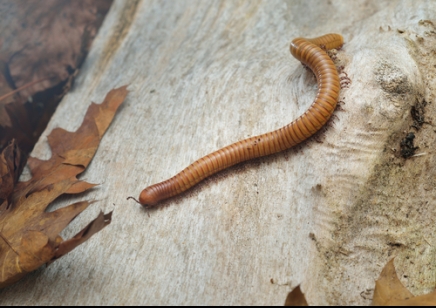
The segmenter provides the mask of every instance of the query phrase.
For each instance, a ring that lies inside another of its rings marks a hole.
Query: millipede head
[[[139,197],[139,203],[145,207],[148,207],[156,205],[158,201],[153,190],[145,189],[141,192],[141,193]]]
[[[140,201],[139,201],[135,198],[133,196],[129,196],[128,198],[127,196],[127,200],[132,199],[137,203],[143,206],[144,207],[148,207],[152,205],[153,205],[155,204],[150,204],[144,203]],[[140,199],[141,201],[141,198]]]

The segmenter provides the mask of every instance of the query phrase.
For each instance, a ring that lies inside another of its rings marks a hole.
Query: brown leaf
[[[436,291],[425,295],[415,297],[409,290],[403,286],[397,276],[394,264],[394,259],[391,259],[386,265],[376,283],[374,292],[373,305],[380,306],[413,306],[436,305]]]
[[[25,164],[24,158],[20,150],[14,140],[3,150],[0,156],[0,213],[5,209],[10,202],[10,197],[13,191],[15,183],[17,182],[23,168]]]
[[[88,183],[84,181],[79,181],[72,185],[65,193],[68,194],[77,194],[83,192],[96,186],[98,186],[98,184],[94,184]]]
[[[111,222],[112,212],[108,213],[109,214],[104,214],[100,212],[99,216],[86,227],[72,238],[61,243],[56,251],[55,258],[59,258],[64,255],[71,251],[82,243],[89,239],[92,235],[96,233],[102,229]]]
[[[22,94],[27,97],[51,87],[61,80],[65,80],[80,66],[101,23],[112,2],[107,0],[84,0],[80,1],[60,0],[46,0],[42,2],[37,0],[20,0],[16,1],[4,1],[0,15],[0,27],[4,49],[1,49],[1,57],[6,63],[14,86],[19,87],[32,81],[53,76],[52,80],[37,84],[31,89],[27,89]]]
[[[72,193],[79,193],[96,186],[77,179],[77,175],[83,172],[90,162],[96,151],[100,141],[119,107],[127,94],[126,86],[109,92],[102,104],[98,105],[93,103],[89,108],[81,127],[75,132],[68,132],[59,128],[52,131],[48,138],[53,154],[49,160],[45,161],[34,158],[29,159],[29,165],[33,176],[29,181],[16,184],[7,206],[0,207],[0,282],[0,288],[7,286],[21,278],[27,273],[46,263],[50,263],[72,250],[110,223],[112,212],[106,215],[102,213],[84,229],[71,239],[65,241],[58,235],[73,219],[89,206],[90,202],[84,201],[69,205],[52,212],[45,212],[50,203],[63,194]],[[0,181],[11,182],[11,163],[16,159],[8,146],[0,157],[0,176],[6,170],[5,177],[1,176]],[[5,196],[11,188],[5,189],[1,186]]]
[[[308,306],[308,304],[303,293],[302,292],[299,285],[295,289],[290,292],[289,293],[286,299],[284,306]]]
[[[15,139],[24,153],[28,155],[46,126],[61,99],[71,86],[77,73],[87,54],[93,40],[113,0],[83,0],[79,1],[63,0],[17,0],[15,1],[0,1],[0,134],[0,152],[7,145],[10,140]]]

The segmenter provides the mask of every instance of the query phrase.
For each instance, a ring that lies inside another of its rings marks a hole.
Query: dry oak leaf
[[[302,292],[300,286],[298,285],[297,287],[290,292],[289,293],[286,299],[284,306],[308,306],[308,304],[303,293]]]
[[[25,163],[25,158],[14,139],[8,145],[2,152],[0,156],[0,208],[7,207],[7,205],[10,201],[9,199],[12,194],[14,187],[15,183],[17,182]]]
[[[69,132],[60,128],[54,129],[48,137],[48,141],[52,150],[52,156],[49,160],[45,161],[34,158],[29,158],[28,163],[33,176],[28,182],[19,182],[15,187],[9,202],[3,202],[0,208],[0,288],[10,285],[42,265],[51,262],[72,250],[111,222],[111,213],[105,214],[101,213],[98,217],[74,237],[65,241],[58,235],[75,217],[88,207],[90,202],[86,201],[78,202],[51,212],[45,212],[49,204],[62,194],[83,192],[96,185],[78,180],[76,176],[84,171],[90,162],[96,151],[102,136],[110,124],[118,108],[124,100],[127,94],[127,86],[112,90],[108,93],[102,104],[91,104],[80,128],[75,132]]]
[[[432,306],[436,305],[436,290],[428,294],[415,297],[410,291],[405,288],[398,278],[395,269],[393,257],[386,265],[382,271],[379,278],[376,282],[373,300],[373,305],[378,306]]]

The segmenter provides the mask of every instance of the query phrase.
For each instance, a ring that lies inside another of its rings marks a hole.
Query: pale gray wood
[[[291,289],[301,284],[310,304],[369,304],[375,280],[388,260],[394,255],[404,283],[417,295],[434,287],[434,212],[432,130],[429,124],[417,136],[421,155],[406,161],[393,156],[410,125],[410,107],[419,99],[434,99],[434,27],[436,12],[435,3],[430,1],[363,1],[356,1],[149,1],[115,1],[95,41],[74,87],[62,102],[33,152],[34,157],[47,158],[51,155],[45,139],[52,129],[59,126],[72,131],[78,128],[91,101],[100,102],[111,88],[129,84],[130,93],[103,139],[96,155],[82,178],[101,185],[85,196],[61,199],[53,208],[84,198],[99,200],[64,232],[65,237],[72,236],[101,210],[114,210],[113,223],[80,247],[48,267],[37,271],[0,293],[3,305],[112,305],[175,305],[281,305]],[[182,196],[166,202],[159,209],[147,212],[125,197],[137,196],[144,187],[170,177],[198,158],[235,141],[281,127],[305,111],[317,92],[315,80],[289,53],[290,40],[298,36],[313,37],[330,32],[343,33],[346,44],[337,56],[353,83],[341,92],[344,111],[336,111],[337,118],[319,139],[321,143],[312,140],[286,152],[241,165],[219,174]]]

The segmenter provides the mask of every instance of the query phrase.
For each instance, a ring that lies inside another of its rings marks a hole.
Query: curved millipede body
[[[195,185],[207,177],[217,172],[241,162],[255,158],[268,155],[285,150],[305,140],[314,134],[328,121],[336,106],[340,89],[340,82],[337,70],[333,62],[324,50],[342,47],[343,39],[340,34],[328,34],[314,39],[297,38],[292,41],[290,49],[292,55],[312,70],[316,77],[319,90],[313,103],[307,111],[291,123],[277,130],[234,143],[197,160],[172,178],[145,188],[140,194],[139,201],[144,206],[154,205],[160,201],[179,194]]]

